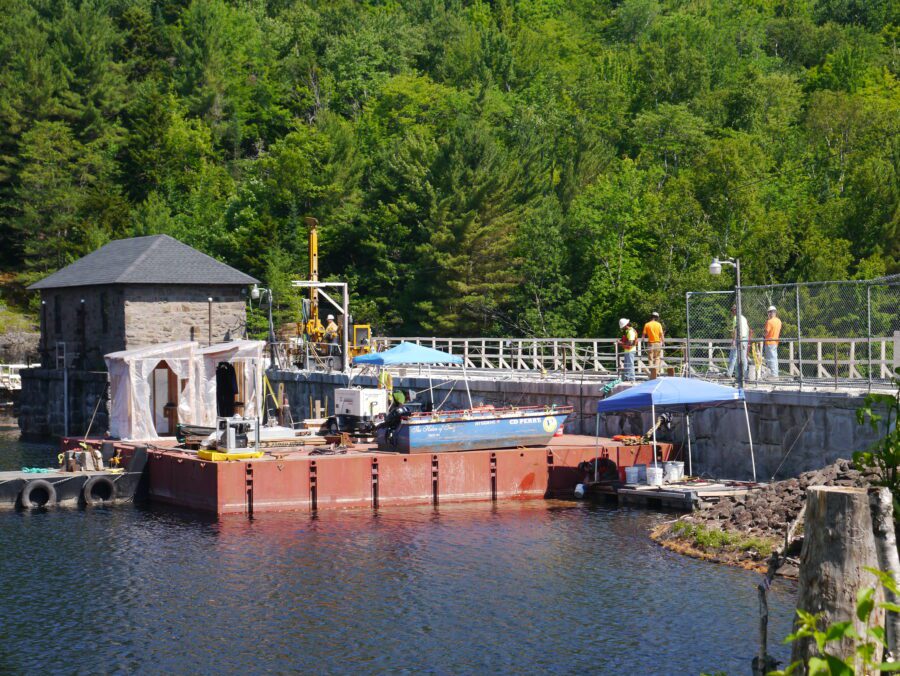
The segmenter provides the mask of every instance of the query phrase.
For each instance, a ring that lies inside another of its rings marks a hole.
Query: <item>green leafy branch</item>
[[[879,433],[884,429],[884,436],[868,450],[856,452],[853,457],[855,466],[861,470],[876,468],[880,478],[872,483],[889,488],[894,498],[894,510],[895,518],[900,518],[900,459],[900,431],[897,427],[897,421],[900,416],[900,367],[894,371],[898,377],[892,379],[898,390],[893,394],[871,393],[866,396],[863,407],[859,408],[856,413],[858,422],[862,424],[868,423],[874,432]]]

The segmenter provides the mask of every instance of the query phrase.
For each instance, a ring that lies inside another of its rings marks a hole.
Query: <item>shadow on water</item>
[[[299,512],[216,519],[155,505],[89,510],[52,510],[41,513],[0,513],[0,589],[6,602],[0,608],[0,672],[282,673],[295,672],[563,673],[696,674],[705,670],[747,674],[754,650],[757,575],[681,557],[653,545],[647,530],[673,516],[550,500],[320,512],[315,518]],[[794,586],[779,581],[771,598],[773,644],[789,632]],[[2,469],[13,441],[0,448]]]

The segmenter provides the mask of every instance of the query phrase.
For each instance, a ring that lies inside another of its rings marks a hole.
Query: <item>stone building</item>
[[[114,241],[29,287],[41,292],[41,348],[42,366],[55,368],[64,343],[69,367],[91,370],[105,370],[103,355],[111,352],[173,341],[194,340],[204,345],[243,337],[245,332],[247,287],[258,281],[166,235],[155,235]]]
[[[190,340],[206,345],[245,337],[248,287],[259,281],[166,235],[156,235],[114,241],[29,287],[41,293],[40,348],[42,368],[23,371],[23,386],[20,403],[19,425],[25,437],[42,437],[83,432],[106,386],[104,354],[161,343]],[[106,409],[101,406],[91,433],[106,430]],[[68,406],[63,406],[63,389],[69,389]],[[68,369],[64,388],[62,368]]]

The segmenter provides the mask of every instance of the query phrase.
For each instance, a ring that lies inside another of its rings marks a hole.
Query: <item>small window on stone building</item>
[[[107,296],[106,292],[100,292],[100,307],[101,321],[102,333],[108,333],[109,327]]]
[[[54,296],[54,329],[56,334],[58,335],[62,333],[62,326],[61,303],[59,296]]]

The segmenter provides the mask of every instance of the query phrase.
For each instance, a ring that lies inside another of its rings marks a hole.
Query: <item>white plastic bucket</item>
[[[625,480],[626,484],[636,484],[640,483],[639,472],[638,468],[635,466],[624,467],[625,471]]]
[[[668,461],[663,464],[665,481],[668,482],[674,482],[683,479],[684,475],[684,462],[678,461]]]
[[[647,464],[638,464],[634,466],[638,469],[638,483],[642,483],[642,484],[647,482],[647,474],[646,472],[647,468]]]
[[[662,485],[664,470],[660,467],[646,467],[647,479],[647,485],[659,486]]]

